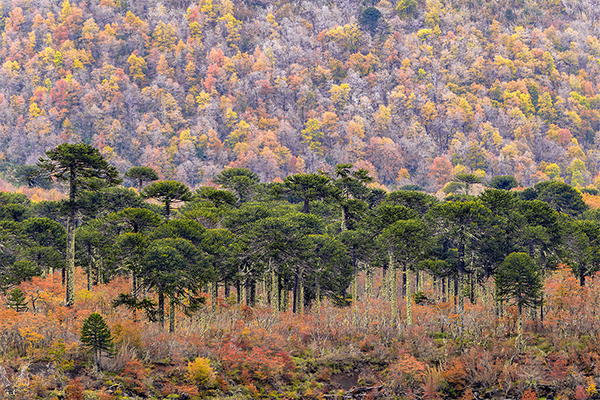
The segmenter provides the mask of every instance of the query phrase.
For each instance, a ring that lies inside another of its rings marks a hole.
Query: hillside
[[[35,163],[44,151],[64,141],[84,141],[97,147],[122,172],[135,165],[153,166],[163,178],[175,178],[193,187],[210,180],[226,166],[251,168],[266,182],[299,172],[311,172],[345,162],[370,170],[382,185],[418,184],[434,191],[450,179],[452,172],[484,172],[488,175],[514,175],[524,187],[549,178],[560,178],[577,187],[595,184],[600,168],[600,153],[594,148],[600,123],[599,7],[592,1],[552,0],[479,2],[471,1],[403,0],[399,2],[309,1],[257,1],[201,0],[199,4],[183,0],[134,2],[105,0],[51,2],[16,0],[2,3],[0,65],[0,160],[7,175],[18,165]]]

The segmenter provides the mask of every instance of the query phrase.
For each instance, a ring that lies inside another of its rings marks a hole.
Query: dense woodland
[[[398,184],[415,183],[435,192],[456,172],[515,176],[525,187],[549,179],[561,178],[577,188],[596,183],[600,169],[600,154],[595,145],[600,122],[599,9],[594,1],[438,1],[292,1],[168,0],[164,2],[115,0],[59,2],[14,0],[1,2],[0,17],[2,44],[0,51],[0,161],[4,171],[35,162],[43,152],[65,141],[93,144],[121,173],[138,164],[152,167],[165,179],[176,179],[194,187],[215,177],[225,166],[250,168],[264,181],[283,179],[286,175],[330,169],[340,163],[351,163],[368,170],[377,182],[391,188]]]
[[[16,0],[0,2],[0,288],[0,385],[4,399],[262,398],[297,399],[385,398],[410,399],[597,399],[600,380],[600,195],[600,154],[596,140],[600,123],[600,9],[595,1],[416,1],[256,1],[205,0],[48,2]]]
[[[387,398],[410,399],[544,398],[583,399],[596,397],[600,351],[600,274],[600,195],[589,188],[585,194],[562,181],[549,180],[515,192],[516,178],[498,175],[484,188],[475,174],[456,174],[452,194],[441,200],[413,186],[389,193],[373,185],[369,173],[350,164],[337,164],[331,173],[293,174],[278,183],[261,183],[259,175],[245,168],[227,168],[213,179],[221,186],[204,186],[194,191],[179,181],[160,180],[151,167],[132,167],[123,178],[138,189],[116,186],[123,181],[97,149],[85,144],[61,144],[38,161],[32,185],[44,176],[64,191],[64,199],[31,201],[23,192],[0,192],[1,285],[4,295],[0,332],[0,379],[7,398],[127,399],[148,398]],[[104,336],[102,347],[89,345],[93,321]]]

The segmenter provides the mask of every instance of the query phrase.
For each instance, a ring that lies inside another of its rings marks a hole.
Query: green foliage
[[[122,182],[116,168],[108,163],[101,154],[99,150],[87,144],[82,143],[78,144],[70,144],[66,143],[60,145],[53,149],[46,151],[46,158],[41,157],[36,165],[46,176],[49,181],[69,182],[69,198],[72,202],[82,189],[97,190],[105,186],[113,186]]]
[[[40,267],[31,261],[20,260],[14,262],[5,269],[4,269],[0,275],[0,288],[4,291],[36,276],[42,275],[42,271]]]
[[[497,189],[505,190],[509,190],[518,186],[518,182],[514,176],[506,175],[501,176],[495,176],[488,182],[488,186]]]
[[[101,370],[101,355],[113,356],[116,352],[114,347],[112,334],[107,324],[102,316],[98,313],[92,313],[89,317],[84,320],[80,334],[80,340],[84,347],[94,354],[94,359],[96,370]]]
[[[168,180],[170,181],[163,181],[155,182],[143,189],[141,195],[146,198],[153,198],[163,203],[164,205],[164,210],[166,219],[169,219],[171,214],[171,205],[175,202],[183,202],[191,200],[192,196],[191,192],[187,186],[181,182]]]
[[[158,174],[153,168],[140,166],[142,167],[132,167],[125,173],[125,177],[126,177],[136,182],[139,190],[141,191],[143,187],[144,182],[152,182],[158,180],[159,178]]]
[[[30,188],[35,187],[39,187],[45,189],[49,189],[52,184],[42,177],[40,169],[35,165],[21,165],[14,169],[13,176],[14,181],[21,185],[25,185]]]
[[[13,309],[18,312],[23,312],[28,310],[28,304],[25,293],[19,288],[14,288],[7,297],[7,303],[8,307]]]
[[[504,261],[498,269],[496,276],[496,295],[499,300],[507,300],[518,306],[520,311],[523,306],[533,306],[537,305],[541,298],[542,283],[539,269],[527,253],[511,253]]]
[[[368,7],[362,11],[359,17],[359,22],[362,27],[372,33],[374,33],[382,16],[381,12],[377,8],[373,7]]]
[[[214,182],[221,185],[225,188],[230,190],[237,196],[238,204],[240,204],[251,200],[253,195],[260,180],[259,176],[254,172],[245,168],[228,168],[225,169],[213,179]]]

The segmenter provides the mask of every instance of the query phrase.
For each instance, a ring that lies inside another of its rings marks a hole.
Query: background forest
[[[250,168],[265,182],[296,173],[330,169],[338,163],[351,163],[368,170],[377,182],[387,186],[414,183],[435,191],[450,179],[452,172],[476,172],[481,175],[514,175],[523,186],[558,177],[578,188],[597,183],[600,155],[595,145],[600,119],[598,8],[594,1],[415,1],[255,1],[203,0],[197,3],[184,0],[154,1],[101,0],[56,2],[15,0],[2,2],[0,65],[0,161],[5,172],[23,164],[33,164],[44,151],[64,141],[91,143],[123,173],[135,164],[156,168],[162,178],[176,179],[194,187],[211,179],[226,166]]]
[[[258,175],[248,169],[228,168],[213,178],[222,188],[205,186],[193,191],[179,181],[156,180],[148,167],[134,167],[125,176],[139,184],[141,189],[118,187],[114,167],[93,159],[97,171],[79,170],[78,188],[69,200],[39,200],[57,190],[26,189],[39,199],[33,202],[23,193],[0,192],[0,282],[4,305],[0,310],[0,384],[6,399],[233,399],[256,398],[309,399],[526,399],[595,399],[600,378],[600,274],[600,197],[553,179],[520,191],[504,190],[517,184],[513,177],[497,177],[490,182],[506,189],[482,188],[474,174],[455,175],[456,193],[442,200],[418,190],[387,191],[369,187],[369,174],[350,165],[338,164],[331,174],[293,174],[280,183],[261,183]],[[62,144],[37,164],[58,176],[63,173],[50,165],[57,153],[72,154],[86,148],[95,156],[99,151],[84,144]],[[104,338],[91,359],[88,351],[93,320]],[[75,236],[74,252],[70,250],[70,234]]]

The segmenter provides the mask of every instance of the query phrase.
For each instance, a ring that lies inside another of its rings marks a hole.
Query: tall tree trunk
[[[521,348],[523,332],[523,327],[522,306],[518,304],[518,312],[517,329],[517,333],[516,346],[519,350]]]
[[[316,307],[316,311],[319,312],[320,311],[321,303],[321,290],[319,278],[318,274],[315,274],[315,285]]]
[[[168,221],[170,219],[171,207],[170,201],[166,200],[168,201],[165,201],[165,219]]]
[[[92,283],[92,267],[91,262],[87,267],[87,290],[90,291],[91,291]]]
[[[470,286],[470,299],[471,304],[475,304],[475,285],[474,274],[472,273],[469,274]]]
[[[229,299],[229,298],[231,295],[231,289],[229,281],[226,279],[224,282],[224,293],[225,299]]]
[[[274,310],[278,311],[280,310],[279,285],[278,277],[273,267],[271,270],[271,306]]]
[[[390,288],[391,305],[392,321],[392,325],[395,326],[397,322],[398,307],[397,302],[397,274],[396,267],[393,256],[393,253],[390,249],[388,252],[389,262]]]
[[[305,291],[303,278],[299,278],[298,302],[298,313],[303,313],[304,311],[305,295]]]
[[[458,246],[458,277],[457,288],[458,306],[458,310],[461,315],[464,311],[464,293],[463,288],[464,280],[464,276],[466,272],[465,267],[465,245],[462,239]]]
[[[355,257],[353,257],[353,271],[351,287],[352,305],[356,305],[358,301],[358,273],[357,262]]]
[[[163,328],[164,330],[165,316],[165,315],[164,293],[162,293],[162,291],[158,293],[158,304],[159,324],[162,330]]]
[[[241,304],[242,302],[242,292],[241,283],[240,279],[237,279],[236,282],[236,300],[237,304]]]
[[[543,290],[541,294],[540,307],[540,320],[543,324],[544,320],[544,293]]]
[[[402,299],[406,297],[408,291],[407,286],[407,273],[406,266],[403,266],[402,273],[401,295]]]
[[[368,298],[373,298],[373,269],[370,263],[366,263],[364,267],[365,267],[365,296]]]
[[[98,371],[98,373],[101,369],[101,357],[100,350],[96,348],[95,350],[94,348],[94,360],[96,371]]]
[[[218,295],[219,285],[218,281],[214,281],[212,285],[211,290],[211,303],[212,313],[216,312],[217,301]]]
[[[282,310],[280,311],[287,312],[289,308],[289,301],[290,295],[289,290],[284,287],[282,287]]]
[[[70,208],[67,220],[67,242],[66,261],[65,278],[66,290],[65,305],[69,307],[73,306],[74,302],[75,284],[75,259],[74,261],[75,253],[75,209],[73,203]]]
[[[174,332],[175,330],[175,322],[176,302],[175,298],[172,294],[170,297],[169,314],[169,332]]]
[[[292,308],[292,312],[295,313],[297,312],[298,293],[299,285],[299,268],[297,268],[294,278],[293,294],[292,292],[293,297],[292,302],[293,300]]]
[[[379,295],[380,298],[384,300],[389,300],[389,294],[388,275],[389,275],[387,270],[388,268],[387,264],[384,263],[383,267],[382,268],[382,274],[381,287]]]
[[[406,324],[410,326],[413,323],[412,318],[412,307],[411,280],[411,273],[410,269],[406,266],[404,266],[406,278],[406,298],[405,296],[407,314],[406,317]]]

